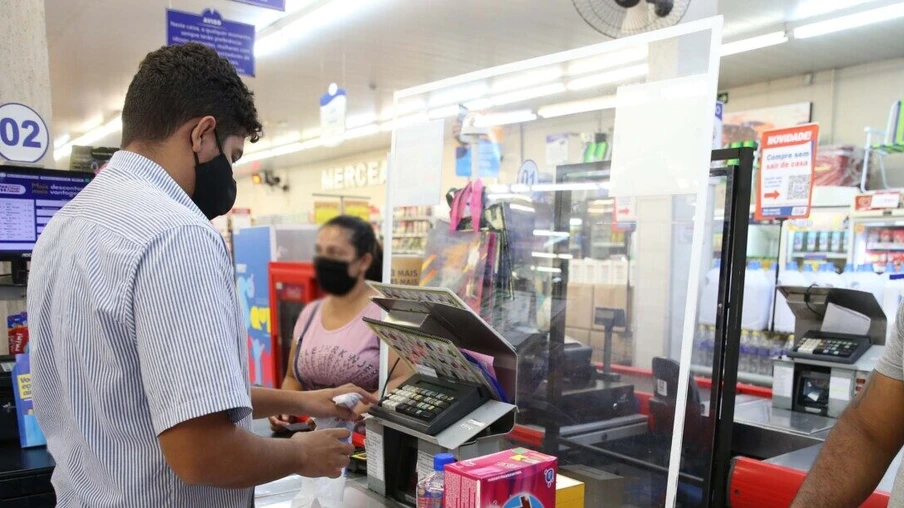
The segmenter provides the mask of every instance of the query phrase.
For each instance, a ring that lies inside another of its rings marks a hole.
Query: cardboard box
[[[419,286],[423,259],[417,256],[393,256],[391,264],[391,284],[415,286]]]
[[[561,475],[557,475],[556,484],[556,508],[584,508],[585,487],[583,482]]]
[[[592,328],[593,316],[593,302],[594,286],[587,284],[569,284],[567,288],[566,309],[566,328],[584,329],[588,330]]]
[[[584,504],[589,507],[620,507],[623,503],[625,484],[625,478],[597,469],[584,465],[570,465],[562,467],[562,471],[570,477],[584,483]]]
[[[444,504],[446,508],[477,508],[495,506],[528,506],[532,508],[552,508],[556,506],[556,490],[557,458],[523,448],[516,448],[510,450],[447,465],[445,471],[445,495]]]
[[[588,329],[566,328],[566,336],[578,341],[584,344],[590,345],[590,335],[591,331]]]

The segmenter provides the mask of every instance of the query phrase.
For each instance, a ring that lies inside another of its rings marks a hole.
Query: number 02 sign
[[[0,106],[0,156],[12,162],[34,163],[40,161],[46,153],[49,145],[49,132],[44,120],[33,110],[27,106],[16,103],[7,103]]]

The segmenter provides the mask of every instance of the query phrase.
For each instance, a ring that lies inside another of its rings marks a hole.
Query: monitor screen
[[[0,166],[0,257],[19,256],[26,256],[31,253],[39,236],[52,216],[67,203],[90,182],[94,175],[89,173],[10,166]]]

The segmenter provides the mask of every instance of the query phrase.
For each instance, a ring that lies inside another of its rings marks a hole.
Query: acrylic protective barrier
[[[709,179],[722,18],[713,18],[435,82],[396,93],[393,143],[383,230],[386,258],[384,281],[402,275],[423,285],[451,287],[509,341],[519,352],[518,425],[509,438],[513,446],[525,446],[558,456],[560,472],[576,478],[604,478],[605,499],[585,499],[585,506],[704,506],[706,479],[712,467],[712,428],[708,413],[709,390],[689,381],[694,347],[700,284],[718,249],[713,238],[714,201],[725,202]],[[429,142],[440,123],[444,133],[442,143]]]

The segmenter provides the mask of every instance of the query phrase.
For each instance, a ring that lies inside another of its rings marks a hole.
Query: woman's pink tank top
[[[344,326],[335,330],[326,330],[322,323],[322,301],[305,306],[295,325],[294,336],[302,342],[297,349],[294,361],[295,376],[305,389],[334,388],[350,382],[370,392],[376,391],[378,387],[379,357],[380,346],[378,336],[363,322],[362,317],[377,319],[381,318],[381,309],[372,302],[357,316]],[[305,326],[310,320],[310,324],[302,337],[300,336]],[[311,320],[311,311],[316,313]]]

